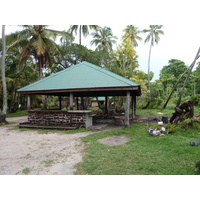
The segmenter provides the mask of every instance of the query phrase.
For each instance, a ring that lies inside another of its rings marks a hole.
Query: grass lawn
[[[152,136],[147,131],[147,124],[136,124],[122,130],[108,131],[94,134],[83,138],[86,146],[85,151],[86,153],[83,162],[78,164],[76,167],[78,168],[76,174],[101,175],[198,175],[200,173],[196,171],[195,164],[196,162],[200,161],[200,146],[192,146],[189,144],[189,140],[194,141],[200,140],[200,124],[194,129],[187,130],[180,128],[170,134],[166,134],[165,136]],[[103,138],[108,137],[114,135],[127,135],[131,140],[124,145],[112,146],[107,146],[98,142],[97,140]],[[152,128],[155,128],[155,124],[152,124]],[[171,125],[165,125],[166,128]]]
[[[142,116],[150,115],[165,116],[172,116],[172,113],[176,112],[174,111],[175,105],[170,105],[165,108],[167,109],[162,109],[162,106],[160,106],[156,109],[145,109],[137,108],[136,110],[136,114]],[[195,115],[199,115],[200,113],[200,107],[196,106],[194,106],[194,113]]]
[[[29,113],[25,110],[21,110],[23,111],[18,111],[14,113],[7,113],[7,117],[14,117],[27,116],[28,114]]]
[[[200,174],[195,167],[196,162],[200,162],[200,146],[191,146],[188,141],[200,141],[200,124],[197,124],[195,128],[186,130],[179,125],[177,129],[173,133],[162,136],[153,136],[148,133],[148,128],[147,124],[135,124],[129,127],[119,130],[110,131],[98,133],[82,138],[85,144],[85,151],[86,153],[84,157],[83,162],[78,164],[76,174],[115,175],[198,175]],[[130,138],[131,140],[125,144],[116,146],[107,146],[98,142],[98,139],[108,137],[113,135],[124,135]],[[137,115],[145,116],[146,115],[151,115],[172,116],[175,107],[171,106],[164,110],[158,109],[149,109],[145,110],[137,108]],[[15,114],[7,115],[10,117],[27,115],[26,110]],[[195,114],[200,114],[200,108],[195,107]],[[171,125],[169,124],[164,126],[168,131]],[[156,128],[157,124],[151,124],[151,128]]]

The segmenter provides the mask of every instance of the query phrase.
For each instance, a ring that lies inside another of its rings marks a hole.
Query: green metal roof
[[[47,91],[66,90],[92,88],[105,88],[122,87],[139,86],[139,84],[107,70],[101,67],[95,65],[88,62],[83,62],[81,63],[73,66],[59,72],[51,75],[41,80],[35,82],[29,85],[18,90],[18,92],[25,93],[31,92],[34,91]]]

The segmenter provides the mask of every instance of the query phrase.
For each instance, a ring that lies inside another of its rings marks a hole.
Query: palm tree
[[[146,43],[150,41],[149,60],[148,58],[148,83],[149,97],[147,106],[145,107],[146,109],[149,105],[151,101],[151,96],[150,92],[151,94],[150,87],[150,64],[151,50],[154,45],[155,42],[157,45],[160,40],[160,36],[159,38],[160,33],[162,35],[165,33],[161,30],[163,26],[161,25],[151,25],[150,24],[149,29],[145,29],[141,32],[146,33],[148,33],[147,38],[146,36],[145,43]]]
[[[2,108],[3,107],[0,117],[0,123],[2,122],[7,123],[6,121],[7,105],[7,88],[6,84],[5,69],[5,57],[6,51],[5,34],[5,25],[2,25],[2,50],[1,67],[1,74],[2,78],[3,94],[3,104]]]
[[[123,36],[123,39],[126,39],[128,37],[130,38],[132,42],[134,47],[137,47],[138,45],[138,44],[137,40],[141,41],[143,39],[137,35],[141,33],[142,32],[138,30],[138,28],[133,25],[127,25],[125,29],[123,31],[128,34],[124,34]]]
[[[81,35],[83,34],[84,37],[87,37],[89,34],[89,29],[97,30],[98,28],[98,26],[96,25],[74,25],[70,26],[70,33],[73,34],[71,33],[75,32],[76,36],[79,28],[79,43],[81,46]]]
[[[25,61],[32,55],[34,56],[36,64],[36,66],[38,70],[40,75],[40,79],[43,77],[42,70],[47,67],[47,64],[51,62],[52,54],[53,54],[59,50],[59,48],[52,38],[54,38],[58,35],[62,36],[69,37],[69,34],[65,32],[52,30],[45,28],[48,26],[42,25],[25,25],[23,30],[14,34],[12,34],[8,37],[11,43],[14,39],[14,41],[8,50],[11,50],[16,47],[21,47],[22,49],[21,55],[20,58],[21,63]]]
[[[90,44],[93,45],[94,43],[97,47],[96,46],[96,50],[101,51],[106,51],[111,52],[112,50],[112,45],[116,43],[116,39],[118,39],[115,35],[114,37],[112,31],[110,27],[99,27],[99,29],[97,31],[92,33],[91,35],[92,35],[94,39],[92,40]]]
[[[10,46],[8,50],[12,50],[12,49],[17,47],[22,48],[22,51],[20,57],[20,63],[24,63],[26,61],[31,57],[29,56],[34,56],[37,70],[39,71],[39,76],[41,80],[43,77],[43,69],[47,67],[48,63],[51,63],[53,55],[57,52],[59,51],[59,47],[54,41],[54,40],[50,38],[54,38],[58,35],[67,37],[71,36],[66,32],[52,30],[45,28],[48,26],[42,25],[25,25],[24,27],[25,29],[17,33],[13,34],[8,37],[10,41],[15,40],[15,42]],[[44,108],[45,110],[47,106],[46,101],[46,97],[42,95],[43,106],[44,104]]]

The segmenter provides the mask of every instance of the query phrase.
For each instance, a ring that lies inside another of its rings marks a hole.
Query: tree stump
[[[194,116],[194,105],[193,101],[189,100],[187,100],[183,102],[180,106],[175,108],[175,113],[173,113],[172,117],[170,119],[170,123],[173,124],[177,124],[180,120],[180,122],[190,118],[193,118]]]

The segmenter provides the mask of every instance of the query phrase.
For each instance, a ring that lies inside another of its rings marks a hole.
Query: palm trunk
[[[3,107],[0,118],[0,122],[2,122],[6,123],[7,106],[7,88],[6,84],[5,69],[5,57],[6,51],[5,34],[5,25],[2,25],[2,52],[1,69],[2,80],[3,90]]]
[[[38,56],[38,60],[39,64],[38,62],[39,68],[39,78],[40,80],[43,79],[43,71],[42,73],[43,67],[43,59],[42,61],[43,57],[42,55],[40,56]],[[43,95],[42,94],[42,99],[43,109],[46,110],[47,108],[47,96]]]
[[[150,80],[150,62],[151,52],[152,46],[152,42],[151,40],[150,50],[149,51],[148,66],[148,92],[149,90],[148,98],[146,106],[145,106],[141,109],[147,109],[149,107],[151,100],[151,95]]]
[[[42,56],[39,56],[39,78],[40,80],[43,79],[43,75],[42,70],[43,69],[42,62]]]
[[[79,31],[79,43],[81,46],[81,30],[82,26],[80,24]]]
[[[151,101],[151,94],[150,81],[150,63],[151,51],[152,45],[151,43],[149,52],[148,65],[148,83],[149,97],[149,101]]]

